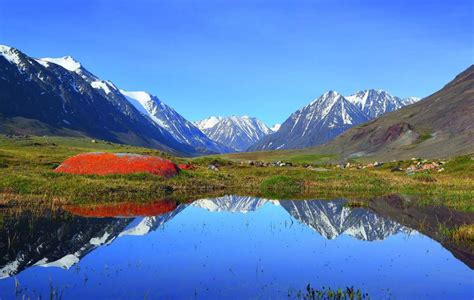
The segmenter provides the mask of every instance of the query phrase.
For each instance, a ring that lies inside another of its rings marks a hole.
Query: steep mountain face
[[[326,93],[306,106],[292,114],[281,126],[277,132],[269,136],[264,138],[249,148],[249,151],[262,150],[274,150],[283,149],[302,148],[324,143],[330,140],[354,125],[367,121],[368,117],[355,105],[334,90]]]
[[[255,118],[246,116],[216,117],[215,116],[196,122],[195,125],[205,133],[210,138],[215,141],[232,148],[236,151],[245,151],[253,144],[269,134],[273,133],[271,129],[261,121]]]
[[[210,139],[199,129],[194,124],[187,120],[173,109],[158,99],[157,97],[145,92],[139,91],[134,92],[121,90],[121,92],[134,107],[145,115],[152,119],[156,124],[165,129],[177,140],[182,143],[189,145],[198,149],[204,153],[207,151],[213,153],[225,153],[230,152],[233,150]]]
[[[346,97],[346,99],[357,106],[369,119],[373,119],[387,112],[393,111],[398,109],[404,106],[400,98],[393,96],[382,90],[372,90],[368,90],[360,91],[352,95]]]
[[[131,105],[113,84],[98,79],[70,57],[55,59],[36,60],[13,48],[6,46],[0,46],[0,119],[0,132],[10,134],[56,135],[73,136],[88,136],[120,143],[151,147],[179,154],[192,155],[197,153],[196,149],[178,141],[164,129],[152,122]]]
[[[441,158],[474,153],[474,65],[470,67],[437,92],[420,101],[396,111],[385,114],[373,121],[349,130],[328,144],[316,149],[317,152],[330,153],[338,153],[347,158],[362,156],[371,156],[375,159],[379,160],[408,159],[412,157]]]

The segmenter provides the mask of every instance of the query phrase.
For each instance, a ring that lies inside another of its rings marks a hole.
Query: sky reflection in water
[[[310,283],[315,288],[354,286],[371,295],[372,299],[394,297],[398,299],[414,298],[469,299],[474,297],[474,272],[435,241],[415,231],[363,208],[350,209],[343,200],[327,201],[270,201],[247,197],[227,196],[222,198],[199,200],[187,205],[179,205],[175,210],[156,217],[116,218],[91,218],[75,217],[71,220],[52,220],[45,226],[64,238],[57,246],[40,232],[37,237],[41,247],[24,247],[0,262],[0,294],[2,299],[15,297],[15,277],[23,289],[20,294],[49,296],[51,284],[61,292],[64,299],[105,298],[197,298],[287,298],[289,293],[294,297]],[[66,229],[62,228],[68,223],[73,225]]]

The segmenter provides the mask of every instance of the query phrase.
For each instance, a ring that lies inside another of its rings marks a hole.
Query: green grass
[[[298,179],[292,177],[279,175],[268,178],[262,181],[260,185],[260,190],[265,197],[277,199],[281,199],[290,197],[301,193],[304,186],[304,180]]]
[[[447,161],[444,172],[428,171],[424,174],[409,177],[403,172],[390,172],[393,166],[405,167],[413,163],[405,161],[389,163],[379,168],[361,169],[342,169],[323,162],[331,157],[326,155],[291,155],[292,151],[287,151],[290,159],[283,159],[280,153],[267,155],[259,154],[268,161],[283,160],[295,162],[293,167],[257,167],[241,165],[242,157],[231,159],[232,155],[224,156],[213,156],[190,159],[172,157],[159,151],[143,148],[109,143],[102,141],[92,143],[90,139],[52,137],[6,138],[0,135],[0,204],[13,200],[25,203],[91,203],[133,201],[137,202],[173,198],[184,201],[203,196],[229,194],[283,198],[290,197],[295,199],[312,198],[324,199],[345,198],[356,201],[394,193],[417,197],[420,204],[441,204],[456,209],[474,211],[474,161],[468,156]],[[148,174],[100,176],[71,175],[54,173],[53,169],[68,157],[80,153],[97,151],[134,153],[156,155],[168,158],[177,163],[192,161],[196,166],[196,170],[182,171],[177,177],[166,179]],[[329,170],[323,173],[302,167],[307,163],[321,165]],[[207,164],[217,162],[220,166],[220,172],[207,170]]]
[[[415,142],[415,144],[420,144],[429,139],[432,138],[432,134],[430,133],[424,133],[420,135]]]
[[[436,180],[430,173],[425,171],[426,172],[418,172],[410,176],[414,179],[421,182],[436,182]]]

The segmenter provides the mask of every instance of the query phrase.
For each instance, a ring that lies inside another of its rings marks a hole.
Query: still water
[[[160,215],[140,217],[130,216],[129,212],[115,212],[115,217],[106,216],[98,209],[90,211],[72,210],[75,214],[58,212],[37,216],[25,214],[4,220],[0,232],[0,299],[30,297],[37,298],[90,299],[280,299],[297,298],[304,294],[307,284],[317,289],[324,287],[339,288],[354,287],[370,295],[371,299],[474,299],[474,278],[472,253],[444,245],[422,233],[368,208],[349,208],[344,200],[324,201],[317,200],[281,201],[235,196],[226,196],[218,198],[198,200],[188,204],[175,205],[162,212],[150,211]],[[140,215],[149,215],[145,209]]]

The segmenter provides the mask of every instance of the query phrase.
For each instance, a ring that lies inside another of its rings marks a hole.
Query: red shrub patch
[[[131,154],[96,153],[87,153],[85,154],[80,154],[66,159],[60,166],[55,169],[55,172],[74,174],[103,175],[118,174],[145,173],[149,173],[165,177],[174,177],[179,171],[178,167],[175,164],[168,160],[157,157]]]
[[[187,164],[179,164],[179,168],[182,170],[191,170],[195,169],[195,166],[194,165],[190,163],[185,163]]]
[[[69,205],[65,207],[65,210],[75,215],[86,217],[121,217],[144,216],[155,216],[170,212],[176,209],[177,205],[175,201],[167,200],[164,200],[151,203],[126,203],[110,204],[87,206],[79,206]]]

